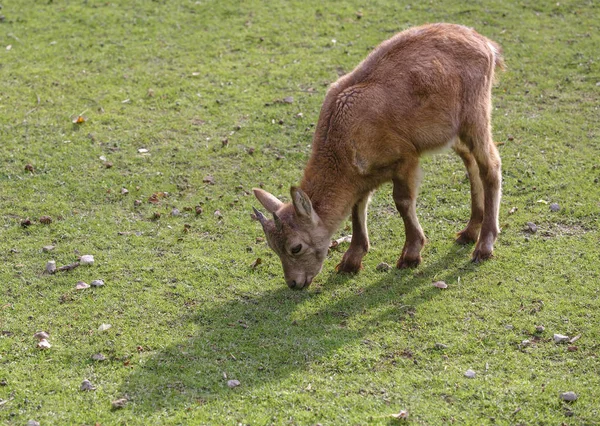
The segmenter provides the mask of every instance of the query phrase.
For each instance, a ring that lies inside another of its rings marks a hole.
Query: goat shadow
[[[180,324],[190,322],[197,332],[188,338],[163,349],[145,360],[120,386],[120,393],[131,399],[130,408],[142,415],[150,415],[155,411],[176,409],[181,406],[218,404],[222,406],[239,399],[239,390],[250,395],[254,391],[283,381],[291,375],[309,370],[311,365],[347,346],[360,341],[376,326],[377,321],[403,321],[406,317],[406,307],[414,309],[439,294],[439,290],[430,285],[433,279],[455,282],[458,276],[464,276],[476,271],[467,258],[467,253],[459,248],[452,248],[444,256],[411,272],[395,270],[381,274],[381,278],[364,288],[356,289],[360,275],[344,275],[330,272],[325,283],[315,290],[293,291],[284,287],[255,294],[238,294],[236,298],[220,304],[206,303],[190,314],[181,315]],[[343,325],[354,317],[375,309],[384,302],[388,308],[379,313],[374,323],[349,327]],[[242,386],[234,391],[228,388],[227,381],[232,379],[240,380]],[[399,298],[397,303],[389,303],[391,298]]]

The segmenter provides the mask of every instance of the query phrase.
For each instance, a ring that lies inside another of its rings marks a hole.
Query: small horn
[[[255,208],[253,206],[254,216],[255,214],[255,219],[259,221],[263,226],[266,224],[267,220],[265,216],[259,211]]]
[[[272,212],[274,222],[278,231],[281,231],[282,227],[282,224],[280,219],[277,215],[277,214],[273,212],[273,214]]]

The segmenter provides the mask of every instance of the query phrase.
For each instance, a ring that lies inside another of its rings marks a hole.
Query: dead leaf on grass
[[[85,289],[90,288],[90,285],[86,283],[83,281],[78,281],[75,287],[76,290],[81,290]]]
[[[49,216],[41,216],[39,219],[40,223],[45,224],[51,224],[52,222],[52,218]]]
[[[47,332],[43,331],[39,331],[34,334],[34,337],[39,340],[39,341],[48,339],[49,338],[49,334]]]
[[[127,405],[128,399],[126,398],[122,398],[112,401],[111,404],[113,409],[119,409],[125,407],[126,403]]]
[[[43,339],[38,342],[37,347],[38,348],[43,350],[52,348],[51,347],[51,344],[45,339]]]
[[[252,269],[256,269],[256,267],[260,265],[262,263],[262,259],[260,258],[258,258],[250,265]]]
[[[407,420],[409,415],[407,410],[402,410],[398,413],[392,414],[389,416],[391,417],[398,420]]]
[[[441,289],[445,289],[449,286],[443,281],[437,281],[431,284],[433,285],[433,286]]]

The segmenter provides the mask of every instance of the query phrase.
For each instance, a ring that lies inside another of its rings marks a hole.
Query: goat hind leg
[[[499,208],[501,196],[501,160],[497,149],[491,138],[491,134],[487,132],[488,137],[484,139],[484,144],[475,147],[473,154],[477,162],[482,183],[484,195],[484,211],[482,224],[479,238],[476,244],[472,259],[476,263],[487,259],[491,257],[493,253],[493,246],[499,232]]]
[[[483,184],[479,173],[479,169],[476,160],[466,147],[459,142],[458,144],[453,147],[455,151],[461,158],[467,170],[470,183],[471,207],[471,215],[467,225],[464,229],[457,233],[456,243],[463,245],[473,243],[477,241],[480,231],[484,213],[484,195]]]

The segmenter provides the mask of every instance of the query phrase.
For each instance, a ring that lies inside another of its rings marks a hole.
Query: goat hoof
[[[489,251],[480,249],[476,249],[473,254],[472,258],[472,262],[477,264],[487,260],[491,258],[493,255],[492,251]]]
[[[455,242],[460,245],[466,245],[474,243],[477,241],[478,237],[477,235],[472,235],[472,233],[466,230],[465,230],[458,233]]]
[[[361,261],[357,264],[353,264],[352,262],[345,262],[342,260],[335,268],[335,270],[339,273],[347,273],[354,274],[359,272],[363,267]]]
[[[415,268],[420,264],[422,259],[419,255],[417,258],[413,258],[401,257],[398,261],[396,266],[398,269],[402,269]]]

